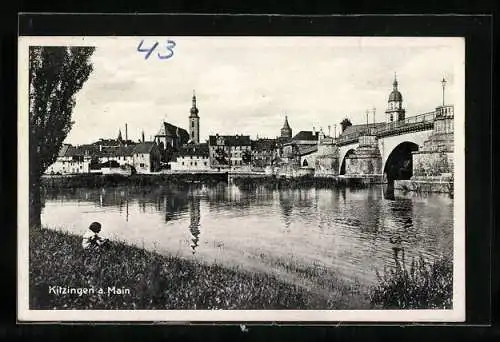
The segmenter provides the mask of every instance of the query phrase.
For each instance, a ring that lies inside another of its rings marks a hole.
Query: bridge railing
[[[363,131],[359,131],[343,135],[336,140],[337,144],[346,144],[357,141],[361,135],[365,134],[366,130],[361,130]]]
[[[422,124],[429,123],[433,123],[436,117],[436,113],[437,112],[433,111],[406,118],[404,120],[388,123],[382,127],[376,128],[373,127],[344,135],[337,139],[337,144],[343,145],[355,142],[359,139],[359,137],[367,133],[379,136],[380,135],[385,135],[392,132],[405,127],[409,127],[416,126]]]
[[[416,125],[428,123],[433,123],[436,116],[436,111],[431,111],[433,112],[429,112],[406,118],[404,120],[388,123],[384,126],[376,130],[375,133],[377,135],[381,135],[389,133],[405,127],[410,127]]]

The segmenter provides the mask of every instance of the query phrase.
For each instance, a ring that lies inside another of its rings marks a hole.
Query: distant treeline
[[[186,184],[195,182],[210,185],[214,185],[222,182],[227,183],[227,173],[221,173],[219,174],[157,174],[153,175],[147,174],[137,174],[128,176],[124,175],[106,175],[84,174],[68,176],[50,177],[42,177],[42,186],[46,188],[69,188],[84,187],[91,188],[110,187],[126,185],[133,186],[158,186],[168,184]]]

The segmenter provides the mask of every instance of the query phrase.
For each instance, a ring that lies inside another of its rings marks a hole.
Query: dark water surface
[[[325,282],[320,272],[313,272],[319,268],[345,282],[356,281],[366,286],[376,281],[376,271],[395,264],[389,238],[399,235],[406,253],[406,260],[421,255],[430,260],[441,255],[453,255],[453,201],[445,195],[433,194],[424,195],[396,193],[393,200],[385,199],[382,186],[363,189],[315,189],[267,190],[263,188],[243,191],[232,185],[221,185],[209,188],[200,185],[183,188],[162,187],[152,188],[116,188],[64,190],[44,194],[43,225],[82,235],[93,220],[103,224],[103,235],[141,247],[206,263],[214,263],[275,274],[292,282],[300,282],[303,272],[310,273],[309,286]]]

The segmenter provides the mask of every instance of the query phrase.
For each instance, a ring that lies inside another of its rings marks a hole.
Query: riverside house
[[[245,167],[250,168],[251,156],[251,143],[250,136],[246,135],[228,135],[222,136],[217,134],[217,135],[209,137],[209,144],[210,166],[217,169],[228,169],[235,170],[245,168]]]
[[[99,163],[101,164],[114,161],[121,167],[127,166],[131,168],[133,173],[145,174],[146,173],[156,172],[160,170],[160,166],[161,154],[156,143],[154,142],[140,142],[132,145],[102,148],[98,153]]]
[[[68,144],[64,144],[60,150],[56,160],[53,164],[49,166],[45,173],[47,175],[67,175],[87,173],[116,173],[123,174],[123,169],[126,168],[132,170],[128,173],[148,173],[160,171],[160,164],[161,154],[155,142],[140,142],[129,145],[105,146],[97,144],[76,146]]]
[[[207,143],[203,143],[201,144],[189,144],[182,147],[174,156],[175,161],[170,162],[170,167],[172,171],[210,171],[209,148]]]
[[[65,175],[86,173],[90,173],[91,150],[87,149],[83,147],[79,147],[73,146],[69,144],[63,144],[59,152],[55,162],[46,169],[45,174],[50,175]]]
[[[149,141],[151,142],[143,142],[136,144],[133,148],[132,153],[133,167],[137,173],[147,173],[156,172],[160,170],[161,157],[161,153],[158,146],[155,142]]]

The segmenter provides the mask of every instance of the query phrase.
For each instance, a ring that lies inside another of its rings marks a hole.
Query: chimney
[[[128,126],[126,122],[125,127],[125,140],[128,141]]]

